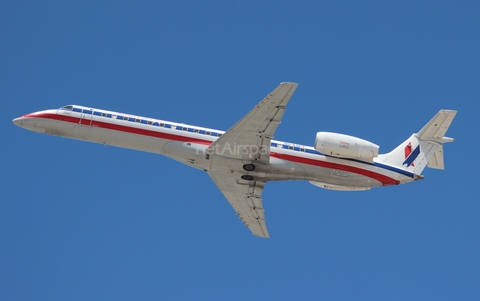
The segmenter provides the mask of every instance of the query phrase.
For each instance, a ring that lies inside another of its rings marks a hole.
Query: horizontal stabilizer
[[[433,155],[430,159],[428,163],[428,167],[436,169],[444,170],[444,161],[443,150],[443,146],[438,146]]]

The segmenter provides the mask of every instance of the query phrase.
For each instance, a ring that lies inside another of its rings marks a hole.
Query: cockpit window
[[[71,105],[67,105],[69,106],[64,106],[60,109],[69,110],[71,110],[69,111],[73,110],[73,106]]]

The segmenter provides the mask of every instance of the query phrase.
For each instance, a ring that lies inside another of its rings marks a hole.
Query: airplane
[[[306,180],[317,187],[342,191],[361,191],[377,187],[403,184],[425,178],[421,173],[425,167],[444,169],[443,144],[455,140],[444,136],[458,111],[452,110],[441,110],[422,128],[389,153],[379,154],[379,146],[363,139],[343,134],[328,132],[318,132],[313,146],[274,140],[274,134],[286,110],[286,106],[299,84],[288,82],[283,82],[254,107],[251,111],[229,129],[225,131],[75,105],[67,105],[60,108],[40,111],[24,115],[13,120],[14,124],[35,132],[161,154],[198,169],[206,171],[233,208],[241,220],[255,236],[269,238],[261,196],[267,181]]]

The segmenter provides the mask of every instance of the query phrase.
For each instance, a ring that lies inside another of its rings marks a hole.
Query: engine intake
[[[378,156],[379,146],[371,142],[355,137],[347,135],[327,132],[318,132],[316,136],[314,148],[318,151],[326,155],[344,158],[349,158],[372,162],[374,158]]]

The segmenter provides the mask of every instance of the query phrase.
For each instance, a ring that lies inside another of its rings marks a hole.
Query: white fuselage
[[[56,110],[47,110],[25,115],[14,120],[15,124],[30,130],[43,133],[109,145],[156,153],[164,155],[196,168],[210,171],[210,160],[206,148],[225,132],[223,131],[127,114],[73,105]],[[377,186],[395,185],[412,181],[417,178],[414,174],[392,166],[377,162],[372,163],[349,159],[327,156],[319,152],[312,147],[297,144],[273,140],[270,147],[270,164],[257,164],[255,171],[250,174],[265,181],[288,180],[308,180],[314,182],[329,184],[322,188],[342,189],[341,187],[352,188],[347,190],[366,189]],[[235,170],[240,174],[247,174],[245,170]]]

